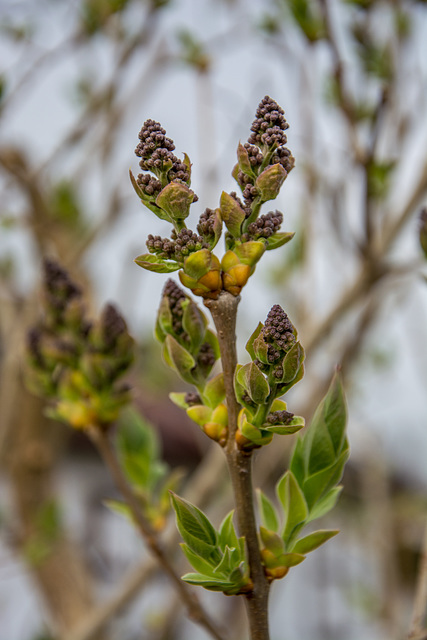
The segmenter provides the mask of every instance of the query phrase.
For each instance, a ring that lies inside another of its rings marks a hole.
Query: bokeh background
[[[419,239],[419,213],[427,198],[427,3],[411,0],[122,0],[0,0],[0,517],[0,638],[7,640],[205,639],[206,634],[187,620],[164,579],[155,573],[146,581],[147,553],[129,524],[106,509],[102,500],[115,495],[113,484],[86,438],[44,418],[42,403],[27,392],[22,380],[25,334],[37,315],[42,256],[56,257],[83,286],[94,315],[108,299],[119,305],[139,346],[132,378],[136,407],[157,432],[167,464],[182,467],[184,490],[205,487],[205,508],[217,525],[230,506],[226,474],[199,431],[169,404],[168,393],[180,386],[163,364],[152,331],[165,277],[138,269],[132,258],[144,252],[147,233],[168,235],[168,227],[141,206],[131,187],[127,171],[139,172],[134,150],[142,123],[149,117],[161,122],[175,143],[177,155],[187,152],[193,164],[192,187],[199,196],[192,223],[206,207],[218,207],[220,192],[236,188],[231,176],[238,142],[247,140],[258,101],[269,94],[283,107],[290,126],[287,141],[297,162],[274,206],[285,214],[284,230],[297,231],[293,242],[263,260],[241,297],[238,332],[241,363],[245,361],[244,344],[274,303],[282,304],[296,326],[307,353],[306,377],[290,395],[290,409],[309,418],[325,391],[337,364],[342,365],[349,405],[349,435],[352,453],[343,479],[344,489],[338,508],[325,517],[324,527],[339,527],[342,533],[272,588],[271,610],[272,640],[388,640],[408,637],[427,512],[427,270]],[[205,603],[230,629],[235,640],[248,638],[240,601],[203,592]],[[270,491],[286,466],[292,438],[257,456],[257,482]],[[34,524],[43,514],[54,533],[47,545],[34,538]]]

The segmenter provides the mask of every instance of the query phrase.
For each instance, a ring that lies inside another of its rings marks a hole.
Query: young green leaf
[[[237,535],[234,526],[233,521],[234,509],[226,516],[220,526],[219,533],[219,544],[223,552],[226,546],[232,548],[239,548],[239,544]]]
[[[256,492],[261,521],[264,527],[274,532],[277,532],[279,528],[279,519],[275,507],[265,494],[259,489],[257,489]]]
[[[266,245],[267,243],[266,250],[268,251],[276,249],[282,246],[290,241],[294,236],[296,232],[278,232],[268,237]]]
[[[210,577],[214,577],[215,563],[213,564],[207,560],[206,560],[197,554],[185,543],[181,543],[180,546],[188,561],[194,569],[198,572],[202,574]]]
[[[215,549],[217,542],[217,535],[213,526],[205,514],[194,505],[173,493],[171,493],[172,502],[176,515],[178,528],[182,536],[192,550],[198,552],[187,539],[189,536]]]
[[[310,509],[311,510],[315,504],[321,497],[338,483],[341,479],[344,467],[349,455],[348,446],[334,464],[321,470],[307,478],[304,482],[303,491]]]
[[[134,262],[139,266],[147,270],[158,273],[171,273],[181,268],[181,265],[174,261],[168,260],[163,259],[156,255],[150,254],[142,254],[134,259]]]
[[[307,522],[310,522],[327,514],[331,510],[333,509],[343,488],[342,486],[338,486],[331,489],[321,498],[316,502],[310,511],[310,514]]]
[[[263,429],[269,432],[274,433],[281,435],[287,435],[295,433],[299,431],[304,427],[305,423],[304,418],[299,416],[295,416],[289,424],[285,425],[269,425],[267,424],[263,425]]]
[[[199,573],[189,573],[182,576],[182,580],[190,584],[197,586],[201,586],[209,590],[215,591],[228,592],[236,586],[232,582],[220,578],[216,579]]]
[[[192,420],[201,427],[211,420],[212,411],[210,408],[203,405],[195,405],[187,408],[187,414],[190,418]]]
[[[221,217],[228,230],[235,238],[239,238],[241,234],[241,226],[246,216],[244,211],[236,200],[229,194],[223,191],[220,200],[220,209]]]
[[[117,434],[117,444],[122,465],[128,478],[133,485],[147,490],[152,489],[165,474],[168,467],[160,461],[160,448],[159,441],[153,428],[135,411],[128,410],[122,419]]]
[[[183,380],[191,384],[193,381],[193,376],[191,371],[196,365],[195,361],[191,354],[183,347],[181,346],[173,336],[168,335],[165,340],[163,350],[163,355],[166,363],[178,373]]]
[[[284,525],[282,537],[286,544],[295,533],[305,522],[308,516],[308,508],[303,493],[291,471],[287,471],[279,481],[276,487],[277,494],[284,510]]]
[[[318,530],[298,540],[293,547],[292,551],[296,553],[306,554],[314,550],[339,533],[339,530]]]
[[[255,330],[250,337],[246,344],[246,349],[250,356],[253,361],[256,358],[255,353],[253,347],[254,340],[257,338],[261,331],[263,327],[263,323],[259,322]]]
[[[209,380],[206,384],[203,390],[203,399],[206,404],[213,409],[217,407],[225,398],[225,394],[224,377],[222,372],[221,372]]]
[[[223,575],[224,577],[228,577],[232,570],[239,566],[241,560],[238,549],[231,549],[226,545],[222,559],[215,569],[215,575]]]
[[[288,352],[285,357],[282,364],[283,372],[282,377],[280,381],[282,383],[288,384],[293,381],[296,377],[300,369],[305,356],[304,350],[302,346],[299,342],[296,342]]]
[[[182,325],[185,332],[190,336],[191,346],[191,350],[194,352],[199,349],[204,340],[207,324],[207,319],[193,300],[189,300],[181,306],[184,308],[182,319]]]
[[[306,470],[307,475],[311,475],[333,464],[344,448],[346,420],[346,408],[342,384],[339,376],[335,375],[328,391],[316,411],[309,429],[304,439],[304,443]]]
[[[284,543],[281,537],[273,531],[267,529],[261,526],[260,529],[260,534],[261,540],[266,549],[276,556],[276,557],[284,553],[285,551]]]
[[[257,365],[253,362],[252,362],[240,367],[236,373],[236,379],[244,388],[255,404],[263,404],[266,400],[270,392],[269,384]]]
[[[129,521],[133,522],[133,518],[131,510],[129,506],[125,503],[120,501],[114,500],[105,500],[104,502],[105,506],[113,512],[124,517]]]
[[[190,406],[189,405],[186,401],[187,393],[185,392],[171,392],[169,395],[170,400],[177,406],[181,408],[182,409],[186,409]]]

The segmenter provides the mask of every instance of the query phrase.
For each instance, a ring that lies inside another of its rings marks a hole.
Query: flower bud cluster
[[[69,423],[76,428],[85,428],[92,424],[107,425],[116,420],[120,408],[129,401],[129,387],[117,381],[130,365],[133,359],[133,340],[128,334],[125,321],[113,305],[108,304],[103,311],[99,320],[90,324],[86,318],[80,290],[70,279],[66,271],[55,262],[47,260],[44,265],[44,315],[38,324],[29,331],[27,345],[29,369],[28,381],[34,392],[50,400],[49,416]]]
[[[246,242],[250,240],[257,240],[263,238],[267,239],[277,232],[278,232],[283,221],[283,214],[277,210],[274,212],[270,212],[267,214],[262,215],[255,221],[249,225],[246,233],[242,235],[242,241]]]
[[[279,164],[284,168],[287,173],[288,173],[294,168],[295,164],[295,159],[292,155],[291,151],[286,147],[282,146],[275,149],[270,161],[270,165]]]
[[[219,210],[214,210],[207,207],[204,212],[200,215],[197,227],[197,231],[211,249],[216,245],[220,237],[222,230],[222,222]]]
[[[186,382],[192,384],[197,388],[197,392],[177,393],[171,394],[171,399],[180,407],[186,409],[190,418],[197,423],[207,436],[223,445],[226,441],[228,418],[227,408],[223,403],[225,392],[222,373],[208,381],[208,377],[219,355],[217,336],[207,328],[207,320],[194,301],[181,290],[172,280],[168,280],[164,289],[156,323],[156,336],[163,345],[164,360]]]
[[[257,217],[262,204],[277,197],[284,181],[294,165],[294,159],[290,151],[284,146],[288,140],[285,132],[288,128],[283,109],[269,96],[265,96],[257,108],[256,117],[251,128],[252,132],[247,142],[238,146],[237,155],[238,162],[234,169],[232,174],[241,188],[244,204],[240,203],[241,209],[245,211],[246,219],[242,224],[242,230],[243,234],[247,233],[248,227]],[[270,247],[275,249],[278,245]]]
[[[74,320],[73,325],[75,329],[79,328],[80,332],[84,335],[88,330],[90,326],[84,319],[84,309],[82,301],[82,292],[71,280],[67,272],[63,269],[54,260],[46,259],[43,265],[45,286],[43,292],[43,299],[47,312],[47,321],[51,323],[52,330],[58,329]]]
[[[188,352],[188,363],[192,358],[192,365],[187,372],[192,379],[204,379],[213,366],[217,358],[212,345],[208,338],[206,329],[207,323],[206,319],[197,306],[172,279],[168,279],[163,290],[161,306],[158,313],[156,335],[161,342],[165,342],[168,335],[179,343],[180,347]],[[172,355],[171,360],[179,358],[181,363],[177,367],[179,373],[184,373],[179,370],[184,358],[182,351],[178,354],[178,350],[169,340],[168,345]]]
[[[252,133],[248,140],[249,144],[256,145],[262,148],[275,146],[278,147],[285,145],[287,141],[287,137],[285,133],[289,126],[285,118],[283,109],[269,96],[265,96],[258,106],[256,113],[256,117],[252,124],[251,129]]]
[[[219,209],[206,209],[201,215],[195,232],[188,230],[184,221],[189,215],[190,205],[198,199],[190,188],[191,163],[185,154],[181,165],[174,154],[175,145],[158,122],[147,120],[139,133],[140,142],[135,153],[141,158],[140,165],[144,171],[150,171],[157,176],[140,174],[136,181],[131,173],[132,184],[143,204],[161,219],[171,222],[174,228],[170,238],[149,234],[146,245],[149,253],[136,257],[135,262],[144,269],[160,273],[170,273],[178,270],[181,283],[197,295],[207,299],[217,299],[222,289],[238,296],[252,274],[258,261],[266,250],[276,249],[290,240],[294,234],[279,232],[283,217],[278,211],[258,216],[263,203],[276,198],[293,162],[290,152],[283,145],[286,141],[285,131],[288,126],[281,108],[267,95],[259,105],[249,141],[238,146],[238,162],[233,173],[242,190],[243,201],[234,193],[222,192]],[[225,236],[226,254],[221,263],[212,251],[221,236],[223,223],[226,227]]]
[[[279,424],[283,425],[287,425],[291,422],[294,417],[294,414],[285,410],[283,411],[275,411],[269,414],[266,421],[269,424],[274,425]]]
[[[200,348],[199,353],[197,357],[197,363],[207,368],[211,369],[215,363],[216,359],[215,353],[213,347],[208,343],[203,343]]]
[[[149,174],[139,174],[136,181],[144,195],[155,200],[159,194],[162,189],[161,183],[158,179],[153,176]]]
[[[162,258],[172,259],[181,264],[185,258],[192,253],[209,247],[208,243],[204,241],[203,237],[198,235],[189,229],[185,228],[177,233],[174,229],[171,235],[171,239],[165,239],[158,236],[149,235],[146,244],[149,252],[157,255]]]
[[[172,327],[174,332],[178,335],[183,334],[183,327],[182,323],[183,311],[182,302],[186,301],[187,297],[184,292],[172,279],[168,279],[164,287],[162,296],[168,298],[170,312],[172,317]]]
[[[202,401],[199,394],[195,392],[187,392],[184,397],[184,402],[189,406],[201,405]]]
[[[163,173],[166,173],[169,181],[176,180],[188,181],[190,177],[189,172],[185,164],[178,159],[173,153],[175,146],[172,140],[165,135],[166,133],[161,124],[149,118],[145,122],[139,134],[140,141],[135,150],[135,154],[141,158],[140,163],[141,169],[145,171],[151,171],[158,176]]]
[[[262,331],[263,337],[265,341],[274,348],[274,353],[287,352],[295,342],[295,330],[289,318],[280,305],[275,304],[268,314],[265,324]]]

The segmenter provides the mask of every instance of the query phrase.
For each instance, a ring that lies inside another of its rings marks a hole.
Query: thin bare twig
[[[419,563],[417,583],[409,632],[407,636],[408,640],[420,640],[427,637],[427,629],[422,629],[425,621],[427,606],[427,523],[426,525],[422,549]]]
[[[152,577],[158,568],[158,564],[153,557],[149,557],[126,577],[115,593],[103,603],[94,608],[76,627],[73,631],[60,640],[91,640],[96,634],[102,628],[137,596]],[[201,506],[207,502],[217,488],[217,479],[224,473],[225,461],[223,454],[214,443],[200,465],[192,475],[185,496],[188,500]],[[165,537],[164,546],[165,550],[171,550],[176,548],[179,537],[179,533],[174,525]]]
[[[175,571],[165,551],[152,528],[140,509],[140,505],[121,468],[109,439],[105,432],[96,426],[90,424],[87,433],[98,450],[110,471],[116,485],[125,499],[131,510],[136,525],[148,547],[160,566],[168,576],[181,598],[186,607],[190,619],[204,628],[215,640],[224,640],[225,636],[210,619],[195,594],[193,594]]]

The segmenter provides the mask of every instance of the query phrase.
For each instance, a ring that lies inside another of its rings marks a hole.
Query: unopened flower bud
[[[203,249],[190,255],[184,262],[184,269],[178,273],[182,284],[192,290],[194,294],[207,298],[217,299],[222,287],[220,264],[219,259],[207,249]]]

